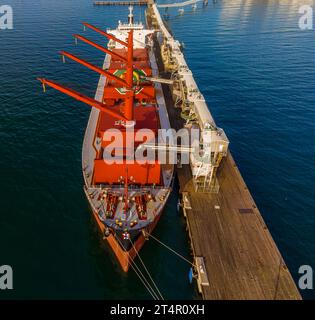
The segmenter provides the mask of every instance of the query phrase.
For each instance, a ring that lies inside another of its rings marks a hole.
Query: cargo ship
[[[153,48],[153,38],[155,31],[150,29],[146,29],[142,23],[134,22],[133,7],[129,6],[128,22],[124,23],[119,21],[117,29],[104,31],[88,23],[84,23],[84,27],[99,33],[108,41],[107,46],[93,42],[81,35],[74,35],[75,39],[83,42],[106,54],[103,66],[98,67],[79,57],[61,50],[62,59],[70,59],[100,74],[96,95],[92,98],[49,79],[39,78],[44,88],[49,86],[78,100],[91,107],[91,111],[84,137],[82,153],[82,168],[84,180],[84,191],[91,208],[93,217],[104,240],[110,247],[117,259],[123,271],[127,272],[149,235],[153,231],[159,220],[172,188],[174,165],[161,163],[158,159],[140,162],[131,160],[135,152],[141,143],[137,140],[132,144],[127,137],[146,136],[143,141],[153,143],[157,142],[159,129],[170,129],[170,125],[163,92],[159,78],[157,63]],[[109,154],[109,149],[112,139],[117,132],[121,134],[123,138],[121,145]]]

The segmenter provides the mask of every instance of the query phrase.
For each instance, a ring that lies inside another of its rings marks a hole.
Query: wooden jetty
[[[195,191],[190,165],[182,165],[177,167],[177,174],[180,186],[183,212],[186,219],[194,260],[196,276],[199,291],[204,299],[237,299],[284,300],[292,299],[299,300],[301,296],[289,271],[250,193],[229,151],[221,164],[217,176],[220,187],[218,193],[204,193]],[[163,88],[171,125],[174,129],[178,130],[184,126],[184,121],[181,117],[181,109],[175,107],[170,87],[163,83]],[[147,15],[147,22],[151,27],[158,28],[158,23],[153,11],[149,9],[154,3],[151,1]],[[158,41],[155,40],[155,52],[160,72],[165,72]]]
[[[128,6],[132,5],[133,6],[138,5],[142,6],[146,6],[148,3],[148,1],[146,0],[130,1],[126,1],[114,0],[112,1],[95,1],[94,4],[96,6],[111,6],[115,5]]]
[[[220,188],[218,193],[207,193],[195,192],[190,166],[182,165],[176,169],[179,182],[183,210],[186,220],[194,259],[196,266],[198,288],[204,299],[262,299],[267,300],[302,299],[291,275],[247,187],[238,169],[230,152],[229,152],[220,169],[218,176]],[[174,108],[168,86],[163,85],[163,89],[167,97],[167,106],[172,127],[179,130],[183,125],[179,110]],[[206,277],[200,272],[199,268],[205,269]]]
[[[185,193],[186,201],[190,203],[190,208],[183,205],[183,210],[186,217],[194,257],[202,257],[204,263],[208,281],[197,280],[200,291],[205,299],[300,299],[300,295],[280,253],[277,248],[247,187],[230,153],[229,153],[223,164],[221,171],[218,175],[220,189],[217,194],[198,193],[194,191],[190,168],[187,164],[177,169],[177,173],[180,185],[180,193]],[[200,264],[195,259],[198,269]]]

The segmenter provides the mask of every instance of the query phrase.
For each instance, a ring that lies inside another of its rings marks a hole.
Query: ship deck
[[[85,185],[84,190],[102,234],[105,232],[105,226],[110,229],[121,237],[120,241],[125,249],[130,247],[129,237],[137,236],[142,229],[152,230],[157,222],[171,191],[171,185],[173,178],[174,165],[161,164],[157,161],[149,164],[136,163],[127,163],[127,156],[131,148],[136,147],[138,142],[136,139],[134,146],[123,142],[123,147],[116,145],[117,151],[116,157],[117,163],[107,162],[106,157],[110,160],[113,154],[106,150],[107,145],[112,142],[111,132],[118,131],[121,135],[122,139],[126,139],[128,130],[116,116],[100,112],[97,108],[92,108],[84,140],[82,152],[82,167],[84,175]],[[136,135],[139,130],[152,130],[154,140],[160,127],[168,129],[170,126],[162,90],[159,85],[140,79],[141,75],[151,76],[156,73],[156,63],[151,49],[141,45],[133,49],[133,77],[138,79],[139,90],[134,94],[133,107],[135,124],[132,128],[131,136]],[[121,86],[117,80],[107,76],[101,75],[99,81],[95,99],[106,104],[108,109],[117,114],[124,114],[125,108],[124,91],[118,91]],[[107,54],[104,61],[103,69],[121,79],[125,79],[128,66],[124,60],[128,53],[125,48],[110,48],[116,55],[112,56]],[[118,250],[116,244],[113,249],[124,271],[128,270],[129,258]],[[134,32],[134,39],[152,32]],[[128,212],[126,212],[125,200],[127,196],[128,202]],[[127,253],[133,259],[136,253]],[[128,187],[124,184],[128,175]],[[138,250],[144,242],[139,241]],[[124,38],[124,33],[119,35]]]

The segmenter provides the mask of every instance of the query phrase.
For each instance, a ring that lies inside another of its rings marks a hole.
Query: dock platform
[[[301,296],[291,275],[252,197],[238,169],[229,150],[227,155],[220,166],[217,176],[220,187],[218,193],[204,193],[195,191],[190,165],[179,165],[176,170],[180,186],[181,204],[186,221],[194,260],[196,277],[199,291],[203,299],[212,300],[224,299],[229,300],[246,300],[250,299],[261,300],[300,300]],[[181,109],[175,107],[170,88],[167,84],[162,84],[168,111],[171,127],[179,131],[184,125],[184,121],[181,117]],[[158,42],[155,38],[155,53],[160,74],[165,71]],[[147,18],[148,25],[152,24],[152,17],[148,13]]]
[[[203,257],[209,285],[198,283],[199,289],[204,299],[265,299],[269,300],[278,299],[300,299],[300,295],[280,253],[272,238],[252,197],[230,153],[229,153],[223,164],[221,171],[218,176],[220,189],[217,194],[198,193],[194,191],[190,168],[187,164],[176,170],[180,185],[180,192],[185,193],[192,208],[183,207],[186,218],[194,257]]]
[[[185,164],[176,169],[179,182],[183,213],[186,219],[195,265],[198,257],[203,257],[209,285],[203,285],[202,276],[197,277],[198,288],[204,299],[261,299],[266,300],[301,299],[300,294],[290,273],[252,197],[238,169],[230,152],[225,158],[218,174],[220,188],[218,193],[207,193],[195,192],[190,166]],[[167,86],[163,84],[163,89],[167,97],[167,106],[172,127],[179,130],[183,124],[181,120],[179,110],[173,107],[171,95]]]
[[[200,274],[197,278],[198,289],[204,299],[210,300],[217,299],[252,299],[273,300],[302,299],[290,273],[246,185],[229,151],[218,173],[218,179],[220,188],[218,193],[207,193],[195,192],[190,166],[186,165],[175,168],[179,182],[183,213],[185,217],[195,264],[199,257],[203,257],[209,285],[204,285]],[[163,89],[167,97],[167,106],[172,127],[178,130],[184,125],[180,115],[180,110],[174,108],[169,88],[163,84]]]

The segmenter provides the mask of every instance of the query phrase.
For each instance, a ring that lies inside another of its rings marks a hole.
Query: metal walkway
[[[196,4],[198,2],[203,1],[205,0],[189,0],[187,1],[174,3],[164,4],[158,4],[157,7],[160,8],[167,8],[178,7],[182,7],[184,6]]]
[[[145,6],[149,3],[148,2],[147,0],[137,0],[139,1],[134,0],[128,1],[129,0],[124,1],[115,0],[111,1],[95,1],[94,4],[96,6],[111,6],[115,5],[130,6],[130,5],[134,6],[136,5]]]

